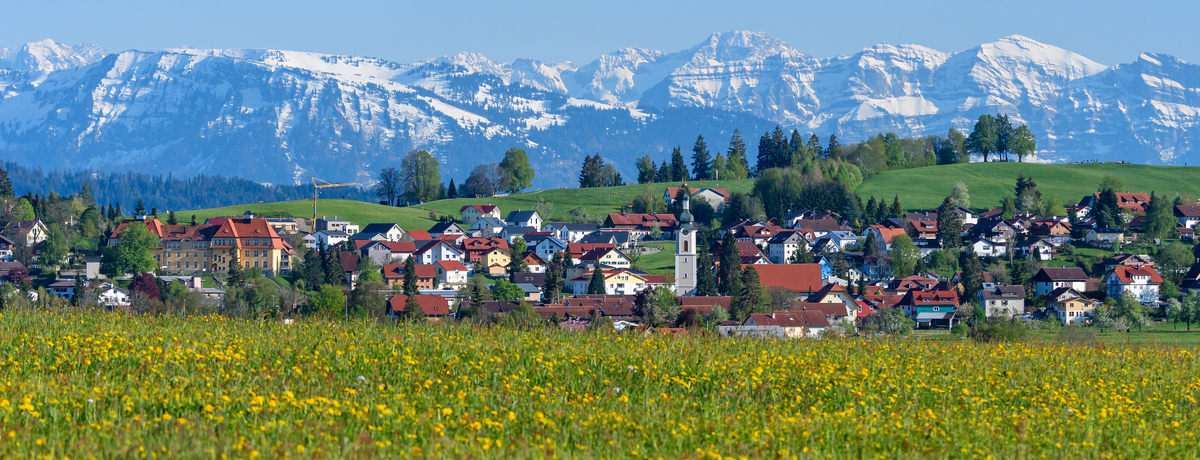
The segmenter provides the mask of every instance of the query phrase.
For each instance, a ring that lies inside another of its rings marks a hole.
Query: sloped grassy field
[[[1186,458],[1200,454],[1196,435],[1200,374],[1194,348],[1151,346],[1077,346],[1048,342],[985,346],[963,341],[879,340],[734,340],[707,336],[677,337],[438,326],[405,326],[301,320],[292,325],[216,318],[139,317],[104,313],[32,313],[5,311],[0,322],[0,458],[360,458],[401,457],[503,458],[692,458],[726,456],[753,458],[910,458],[1061,457]]]

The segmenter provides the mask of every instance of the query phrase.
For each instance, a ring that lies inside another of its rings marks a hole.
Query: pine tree
[[[868,232],[863,245],[863,250],[864,256],[879,256],[881,252],[880,243],[876,237],[874,232]]]
[[[242,263],[240,262],[239,251],[236,247],[229,250],[229,260],[227,274],[228,285],[239,288],[244,285],[244,276]]]
[[[555,252],[555,253],[546,271],[545,290],[546,303],[557,303],[561,295],[564,279],[563,271],[565,262],[563,251]]]
[[[156,207],[151,207],[150,215],[154,218],[157,219],[158,216],[157,209]]]
[[[793,254],[792,259],[787,263],[800,264],[809,264],[814,262],[813,254],[809,250],[808,244],[803,237],[800,237],[801,240],[797,246],[797,250]]]
[[[772,164],[776,167],[786,167],[790,165],[790,152],[788,146],[788,139],[786,133],[778,124],[772,132],[771,139],[771,152]]]
[[[121,204],[122,203],[118,202],[115,205],[115,212],[116,216],[115,220],[119,219],[124,216],[124,215],[121,208]]]
[[[798,129],[794,129],[790,135],[788,147],[790,158],[789,165],[797,165],[805,162],[804,151],[805,153],[804,139]]]
[[[525,253],[527,249],[527,245],[525,241],[522,237],[516,237],[510,245],[509,252],[510,261],[509,270],[510,273],[520,273],[527,270],[527,265],[524,259]]]
[[[597,265],[594,269],[588,285],[587,294],[607,294],[603,274],[601,268]]]
[[[697,241],[697,283],[696,296],[717,296],[717,289],[713,264],[707,242],[702,239]]]
[[[343,264],[340,250],[336,250],[329,253],[329,261],[328,268],[326,275],[325,283],[334,286],[339,286],[346,283],[345,272],[345,268]]]
[[[961,233],[962,221],[961,217],[957,212],[952,198],[947,197],[938,209],[938,229],[937,236],[944,249],[958,248],[962,244]]]
[[[168,225],[178,225],[178,221],[175,213],[172,209],[172,211],[168,211]]]
[[[193,214],[191,217],[191,225],[196,226],[194,225],[198,225],[197,216]]]
[[[134,211],[134,215],[139,216],[143,215],[146,211],[146,209],[142,199],[139,198],[135,207]]]
[[[692,175],[695,180],[711,180],[711,156],[708,150],[707,145],[702,135],[699,135],[692,149]]]
[[[451,179],[448,186],[447,191],[447,198],[454,199],[458,197],[458,194],[454,179]]]
[[[759,138],[756,166],[756,171],[761,174],[764,170],[776,167],[772,154],[772,144],[770,134],[766,132]]]
[[[1006,159],[1011,150],[1014,130],[1010,120],[1007,114],[1002,115],[998,114],[995,118],[996,122],[996,153],[999,155],[1004,155]]]
[[[824,158],[825,156],[820,140],[814,132],[810,136],[807,147],[812,153],[816,158]]]
[[[869,199],[867,204],[864,209],[864,214],[869,224],[873,224],[879,222],[878,215],[879,213],[878,208],[878,204],[876,198],[872,195]]]
[[[899,199],[898,194],[894,196],[894,200],[892,205],[889,211],[889,217],[894,218],[903,218],[905,212],[900,203]]]
[[[6,170],[0,167],[0,199],[11,199],[15,198],[15,191],[13,187],[12,182]]]
[[[719,269],[719,290],[724,295],[730,295],[730,289],[733,281],[738,275],[741,264],[741,260],[736,241],[733,235],[733,229],[728,229],[725,233],[722,243],[722,248],[721,263]]]
[[[731,138],[729,149],[727,153],[727,169],[730,173],[729,179],[744,179],[748,177],[748,165],[746,147],[745,143],[739,131],[736,128]]]
[[[1006,197],[1003,201],[1001,219],[1011,219],[1015,217],[1016,213],[1016,206],[1014,201],[1012,197]]]
[[[79,307],[84,300],[86,292],[86,286],[82,276],[76,276],[76,277],[72,295],[72,304]],[[4,171],[1,168],[0,171]]]
[[[763,292],[757,272],[753,265],[748,265],[740,271],[740,278],[739,295],[734,299],[730,314],[740,322],[745,321],[752,314],[761,311],[764,303]]]
[[[412,296],[418,292],[418,279],[417,268],[414,256],[411,256],[406,259],[403,286],[403,293]]]
[[[840,151],[840,145],[837,139],[836,134],[831,134],[829,138],[828,146],[826,150],[827,156],[832,157],[837,157]]]
[[[670,182],[672,178],[672,173],[670,168],[664,159],[661,164],[657,169],[655,179],[655,183],[661,183]]]
[[[682,155],[680,146],[676,146],[673,150],[671,158],[671,180],[677,182],[686,181],[689,179],[687,166]]]

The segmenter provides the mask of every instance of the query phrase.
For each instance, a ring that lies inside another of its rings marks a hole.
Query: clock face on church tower
[[[682,230],[682,235],[687,236],[690,232],[690,230],[685,228],[685,229]]]

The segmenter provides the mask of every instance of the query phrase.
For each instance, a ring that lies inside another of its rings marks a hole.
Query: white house
[[[465,235],[466,231],[456,223],[452,222],[438,222],[432,226],[428,232],[431,237],[438,237],[446,235],[456,236],[461,235]]]
[[[349,240],[350,235],[343,231],[335,230],[321,230],[311,235],[315,236],[317,247],[323,247],[327,249],[342,242]]]
[[[838,230],[829,232],[827,236],[828,236],[832,243],[838,247],[840,251],[845,251],[847,247],[857,244],[860,240],[860,237],[851,231]]]
[[[538,235],[536,236],[526,236],[526,245],[545,261],[551,261],[555,253],[560,252],[567,251],[568,247],[567,243],[555,236]]]
[[[98,289],[99,294],[98,299],[100,304],[104,305],[110,309],[117,307],[125,307],[130,306],[130,292],[115,286],[110,283],[103,283]]]
[[[439,284],[439,289],[449,289],[456,290],[467,284],[469,270],[459,261],[449,261],[444,260],[438,261],[434,264]]]
[[[971,244],[972,251],[979,256],[1001,256],[1007,254],[1007,246],[1002,243],[997,243],[987,239],[977,238]]]
[[[1124,237],[1124,231],[1119,229],[1105,228],[1096,228],[1088,230],[1083,240],[1089,243],[1097,245],[1106,246],[1110,245],[1114,242],[1122,242]]]
[[[1063,325],[1081,321],[1085,321],[1092,316],[1095,306],[1101,302],[1088,298],[1078,291],[1070,288],[1059,288],[1046,295],[1047,314],[1057,317]]]
[[[1087,291],[1087,275],[1081,268],[1075,267],[1071,267],[1055,268],[1047,267],[1042,269],[1031,279],[1035,288],[1035,295],[1042,296],[1056,289],[1064,287],[1071,288],[1081,292]]]
[[[555,233],[558,238],[563,241],[569,243],[577,243],[585,236],[599,230],[595,224],[583,223],[550,222],[545,224],[541,227],[541,231]]]
[[[391,223],[371,223],[364,228],[361,233],[372,234],[378,234],[382,236],[384,240],[396,242],[401,241],[404,235],[404,231],[397,224]]]
[[[794,254],[799,250],[800,244],[809,245],[803,233],[799,231],[786,230],[779,232],[768,241],[768,257],[771,262],[778,264],[789,263]]]
[[[1159,287],[1163,281],[1160,275],[1155,269],[1148,267],[1128,267],[1120,266],[1115,268],[1105,278],[1104,282],[1107,288],[1108,297],[1118,298],[1127,292],[1131,294],[1143,304],[1152,304],[1157,303],[1159,296]]]
[[[1197,223],[1200,223],[1200,206],[1194,205],[1177,205],[1174,210],[1174,214],[1181,226],[1191,229],[1195,227]]]
[[[1025,311],[1024,303],[1026,295],[1024,287],[1020,285],[996,285],[992,283],[984,283],[978,295],[980,306],[985,309],[986,317],[1013,317],[1023,315]]]
[[[528,227],[532,227],[536,230],[541,228],[543,223],[542,218],[534,211],[511,211],[505,219],[506,226]]]
[[[462,251],[455,248],[445,241],[437,240],[427,242],[424,246],[416,251],[413,256],[417,258],[417,263],[426,265],[430,265],[438,261],[462,261],[463,255]]]
[[[505,226],[504,222],[498,218],[489,216],[478,218],[471,226],[472,233],[478,232],[480,238],[493,238],[499,236]]]

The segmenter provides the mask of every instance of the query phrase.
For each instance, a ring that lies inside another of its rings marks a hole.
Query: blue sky
[[[880,42],[918,44],[953,53],[1011,34],[1019,34],[1078,53],[1106,65],[1133,61],[1141,51],[1171,54],[1193,63],[1200,63],[1200,29],[1193,24],[1200,15],[1200,2],[1143,0],[1138,2],[1097,1],[1016,0],[1004,2],[905,2],[874,0],[817,1],[634,1],[584,2],[531,0],[494,2],[448,0],[423,2],[348,0],[342,2],[214,0],[186,2],[176,0],[82,1],[12,1],[0,8],[0,46],[12,46],[46,38],[73,44],[90,41],[114,51],[129,49],[152,50],[186,45],[199,48],[269,48],[370,56],[404,62],[473,50],[501,62],[526,57],[548,61],[586,63],[601,54],[629,45],[674,52],[697,44],[713,31],[746,30],[766,32],[817,58],[848,54]]]

